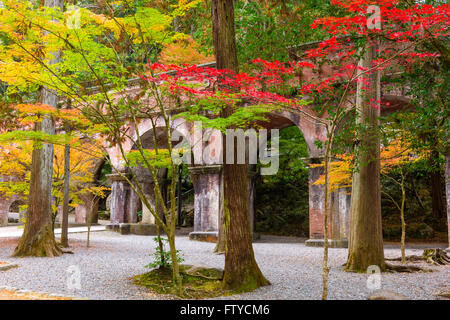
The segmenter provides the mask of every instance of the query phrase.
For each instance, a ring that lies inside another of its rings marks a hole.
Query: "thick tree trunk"
[[[248,291],[269,284],[261,272],[256,262],[253,250],[249,215],[248,178],[247,164],[225,164],[223,167],[224,193],[225,266],[223,283],[224,288],[239,291]],[[213,37],[217,68],[238,71],[238,64],[235,39],[234,18],[234,6],[233,1],[223,0],[212,0],[212,15]],[[230,116],[234,110],[226,107],[222,116]],[[224,156],[227,147],[225,138],[224,143]]]
[[[55,240],[53,229],[52,216],[52,184],[53,162],[53,144],[42,143],[35,142],[32,155],[31,178],[30,184],[29,203],[24,232],[14,252],[13,256],[56,256],[62,253]],[[40,102],[55,107],[57,106],[58,98],[54,92],[46,88],[42,88],[40,95]],[[53,121],[50,117],[46,116],[40,123],[36,123],[35,130],[44,132],[48,134],[55,134],[55,129]],[[44,6],[49,7],[57,7],[63,10],[63,0],[45,0]],[[57,63],[59,59],[59,54],[57,53],[50,63]]]
[[[430,157],[429,162],[431,169],[430,177],[432,198],[432,215],[435,219],[439,219],[445,216],[444,202],[442,190],[443,190],[439,158],[439,152],[436,150],[432,150]]]
[[[359,140],[355,150],[357,161],[353,175],[350,215],[350,235],[348,259],[346,266],[347,271],[365,272],[370,265],[377,265],[381,270],[385,270],[381,215],[380,168],[379,154],[380,150],[380,144],[378,132],[380,109],[380,72],[373,72],[365,74],[360,77],[368,78],[369,84],[365,84],[360,80],[357,85],[356,109],[357,113],[357,123],[360,127]],[[370,68],[376,55],[377,45],[367,44],[363,55],[359,63],[359,67]]]
[[[32,155],[32,162],[30,188],[29,202],[24,232],[13,255],[16,256],[48,256],[52,257],[62,254],[56,243],[53,231],[52,212],[52,186],[53,144],[44,144],[39,148],[36,142]],[[54,134],[54,126],[53,121],[49,118],[44,118],[42,122],[36,124],[36,131],[42,131],[50,134]]]

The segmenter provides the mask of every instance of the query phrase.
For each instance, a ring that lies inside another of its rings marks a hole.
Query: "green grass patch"
[[[184,299],[196,299],[211,298],[219,296],[225,296],[234,294],[234,292],[222,289],[222,281],[215,279],[206,279],[208,278],[193,275],[189,275],[183,272],[184,270],[181,273],[183,286],[181,295],[179,295],[173,284],[172,277],[172,270],[168,268],[158,268],[144,274],[133,277],[133,283],[148,288],[153,292],[159,294],[171,295],[172,296]]]

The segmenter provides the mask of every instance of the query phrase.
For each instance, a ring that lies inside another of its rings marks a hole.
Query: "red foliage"
[[[310,67],[312,64],[284,64],[277,61],[271,62],[260,59],[253,60],[254,65],[259,66],[259,70],[253,74],[243,73],[235,73],[230,70],[205,67],[201,67],[194,65],[189,66],[185,65],[181,66],[154,64],[149,64],[147,68],[151,71],[156,70],[164,70],[164,73],[141,76],[142,79],[162,85],[166,86],[173,95],[184,96],[210,97],[222,100],[226,102],[236,98],[257,104],[284,104],[297,107],[301,106],[301,100],[294,98],[285,96],[263,89],[267,85],[277,85],[286,82],[282,77],[294,75],[294,66],[299,66]],[[205,82],[205,86],[193,85]]]
[[[317,47],[304,52],[303,60],[284,63],[277,61],[268,62],[262,59],[256,59],[252,61],[257,70],[251,74],[243,73],[236,74],[229,70],[220,70],[192,65],[166,65],[154,63],[148,65],[149,74],[141,77],[148,81],[166,85],[172,94],[203,97],[209,97],[226,101],[237,98],[244,99],[253,103],[286,105],[300,107],[303,100],[276,93],[271,88],[288,83],[301,70],[310,69],[313,75],[308,81],[303,81],[298,89],[300,93],[311,97],[318,95],[330,98],[340,94],[336,89],[337,85],[348,89],[348,93],[353,93],[350,84],[357,82],[368,84],[368,75],[372,72],[423,61],[438,58],[440,54],[432,52],[415,51],[418,43],[429,39],[448,36],[450,6],[446,4],[435,7],[423,4],[407,8],[400,7],[397,0],[332,0],[333,4],[347,11],[348,15],[344,17],[328,17],[315,20],[311,28],[321,28],[332,36],[319,43]],[[362,68],[357,66],[359,50],[353,36],[371,41],[375,38],[384,39],[379,55],[373,62],[371,68]],[[381,29],[369,28],[367,22],[373,12],[366,9],[372,5],[378,6],[381,14]],[[205,82],[206,86],[191,85]],[[380,105],[378,101],[373,101],[374,106]],[[323,68],[329,68],[328,72],[323,72]],[[164,73],[155,74],[158,70]]]

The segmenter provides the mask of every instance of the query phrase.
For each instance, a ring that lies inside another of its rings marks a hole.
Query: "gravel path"
[[[0,261],[16,262],[20,267],[0,273],[0,286],[9,286],[17,288],[94,299],[161,299],[165,298],[150,293],[146,290],[132,284],[130,280],[132,276],[147,272],[144,266],[151,261],[149,255],[154,249],[154,242],[151,237],[131,235],[124,236],[110,232],[96,232],[91,235],[91,247],[86,249],[84,240],[87,234],[74,234],[70,236],[73,253],[54,258],[12,258],[11,255],[18,239],[14,238],[0,239]],[[228,297],[232,299],[319,299],[321,290],[322,248],[305,247],[302,239],[275,237],[263,237],[262,241],[255,243],[254,247],[257,260],[265,276],[271,281],[272,285],[249,293]],[[431,267],[435,272],[409,274],[382,274],[382,288],[400,293],[411,299],[437,299],[436,294],[445,290],[450,290],[450,266]],[[347,249],[330,249],[329,299],[366,299],[371,291],[366,287],[367,275],[347,273],[340,270],[340,266],[346,262]],[[187,264],[207,265],[213,267],[223,267],[223,255],[213,255],[214,244],[192,241],[185,236],[181,236],[176,238],[178,247],[184,254]],[[81,273],[81,289],[69,289],[67,284],[71,266],[77,266]],[[387,245],[385,249],[385,257],[397,257],[401,253],[396,246]],[[407,250],[407,254],[421,254],[421,246],[414,246]]]

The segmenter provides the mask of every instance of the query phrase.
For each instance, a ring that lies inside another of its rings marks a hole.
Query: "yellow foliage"
[[[194,41],[191,37],[186,37],[186,39],[171,43],[165,45],[160,55],[159,60],[162,64],[172,64],[179,65],[186,64],[191,65],[196,64],[200,64],[214,61],[214,57],[210,55],[208,56],[200,52],[200,45]]]
[[[411,149],[408,144],[403,143],[401,139],[394,139],[389,145],[385,146],[381,149],[380,158],[381,172],[386,173],[395,168],[420,159],[422,155],[413,154]],[[330,188],[330,193],[342,187],[351,187],[352,181],[353,165],[354,159],[353,155],[347,154],[346,154],[335,157],[339,160],[331,162],[329,174]],[[319,179],[313,185],[323,185],[325,182],[325,176],[321,175]],[[324,162],[320,164],[315,164],[309,166],[311,167],[319,167],[324,166]]]
[[[17,143],[0,143],[0,177],[9,178],[0,183],[0,194],[7,197],[13,194],[20,194],[26,197],[29,191],[30,173],[32,158],[33,142],[29,141],[25,141]],[[71,148],[70,157],[70,189],[73,206],[76,206],[80,202],[79,197],[81,194],[90,193],[101,197],[105,196],[106,187],[93,185],[95,177],[95,170],[102,152],[98,145],[83,142],[78,149]],[[54,145],[53,180],[53,194],[56,204],[62,203],[64,180],[64,146],[58,145]]]
[[[329,173],[330,193],[340,188],[347,187],[351,187],[352,180],[353,160],[353,156],[345,154],[337,157],[339,160],[331,162],[330,165]],[[321,185],[325,184],[325,176],[321,175],[318,180],[314,182],[314,185]],[[324,162],[320,164],[311,164],[310,167],[320,167],[324,166]]]

